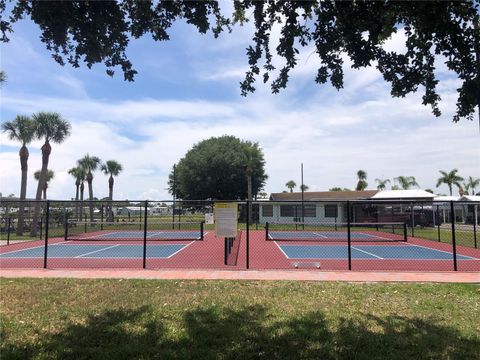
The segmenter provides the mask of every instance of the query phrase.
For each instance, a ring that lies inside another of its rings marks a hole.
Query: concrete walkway
[[[195,279],[222,280],[290,280],[315,281],[375,282],[425,282],[448,283],[480,283],[480,272],[371,272],[337,271],[326,272],[298,270],[270,270],[260,271],[256,270],[244,271],[204,270],[157,270],[117,269],[113,270],[85,269],[80,270],[76,269],[47,270],[41,269],[1,269],[0,277],[7,278],[69,278],[92,279]]]

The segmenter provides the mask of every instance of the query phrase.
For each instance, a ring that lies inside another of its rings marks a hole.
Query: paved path
[[[245,271],[205,270],[138,270],[134,269],[106,270],[93,269],[89,270],[67,269],[58,270],[30,269],[1,269],[0,277],[7,278],[73,278],[106,279],[110,278],[135,279],[198,279],[221,280],[287,280],[365,282],[417,282],[480,283],[480,272],[370,272],[336,271],[323,272],[298,270],[273,270],[259,271],[255,270]]]

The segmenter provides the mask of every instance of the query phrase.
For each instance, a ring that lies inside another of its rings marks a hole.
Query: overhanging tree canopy
[[[241,84],[242,95],[255,91],[254,83],[259,75],[265,83],[274,75],[271,85],[272,92],[276,93],[287,86],[290,71],[297,65],[297,56],[300,47],[312,46],[321,63],[315,78],[320,85],[329,81],[337,90],[343,87],[344,54],[350,59],[355,69],[374,65],[391,85],[391,96],[402,97],[421,88],[424,92],[422,100],[424,105],[429,105],[436,116],[440,116],[435,59],[442,55],[448,69],[455,73],[462,83],[458,90],[457,108],[453,120],[457,121],[461,118],[473,119],[474,107],[480,105],[480,30],[478,8],[478,0],[413,2],[391,1],[257,1],[247,0],[234,2],[234,13],[231,18],[224,17],[217,1],[136,1],[132,0],[112,1],[19,2],[14,5],[10,14],[6,14],[6,0],[0,0],[2,41],[8,41],[8,33],[12,31],[12,24],[27,15],[41,28],[43,41],[58,63],[79,67],[82,60],[89,67],[96,63],[104,63],[110,76],[116,67],[121,67],[126,80],[133,81],[136,72],[125,52],[130,40],[149,33],[155,41],[169,40],[168,29],[180,18],[196,27],[201,34],[210,31],[216,36],[223,30],[230,29],[233,24],[246,22],[252,18],[256,29],[252,37],[253,45],[246,49],[250,68]],[[384,46],[386,40],[401,28],[405,29],[406,51],[402,54],[386,50]],[[274,67],[270,40],[273,28],[278,23],[281,27],[279,45],[275,48],[276,55],[284,59],[285,64],[280,70]]]
[[[243,141],[233,136],[221,136],[204,140],[193,146],[179,162],[175,168],[175,178],[173,171],[169,176],[169,191],[178,198],[186,200],[192,200],[213,199],[217,200],[240,199],[247,199],[247,188],[246,165],[250,166],[252,173],[252,194],[258,193],[263,187],[267,178],[264,167],[265,163],[263,153],[258,144],[247,141]]]

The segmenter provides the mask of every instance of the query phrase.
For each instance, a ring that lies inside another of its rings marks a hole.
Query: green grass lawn
[[[437,284],[364,284],[295,282],[197,281],[88,280],[53,279],[1,279],[0,333],[1,359],[258,359],[480,359],[480,287],[473,285]]]

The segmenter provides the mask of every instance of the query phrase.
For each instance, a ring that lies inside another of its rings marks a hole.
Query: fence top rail
[[[196,205],[202,205],[206,204],[211,205],[217,202],[223,202],[243,204],[249,203],[256,204],[302,204],[314,204],[323,203],[344,204],[348,203],[353,204],[420,204],[432,206],[448,204],[453,203],[455,205],[480,205],[480,201],[461,201],[457,200],[441,201],[412,200],[398,199],[364,199],[348,200],[342,199],[294,200],[254,200],[250,201],[246,200],[160,200],[80,200],[36,200],[4,199],[0,199],[0,206],[4,206],[8,204],[45,204],[49,203],[53,206],[56,204],[78,204],[89,205],[93,203],[93,205],[103,205],[114,204],[122,206],[134,206],[143,207],[146,203],[151,206],[160,203],[180,205],[182,204],[195,206]]]

